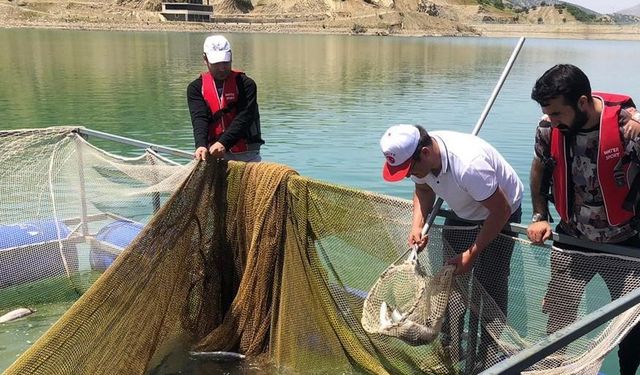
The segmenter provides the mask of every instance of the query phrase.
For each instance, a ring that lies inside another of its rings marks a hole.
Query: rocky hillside
[[[470,0],[229,0],[209,0],[213,6],[217,21],[227,22],[231,28],[252,30],[293,29],[326,32],[339,32],[400,33],[407,32],[434,35],[451,35],[474,34],[474,29],[465,25],[482,19],[477,1]],[[217,27],[225,24],[190,24],[161,21],[161,0],[0,0],[0,25],[5,27],[22,26],[52,27],[61,28],[116,29],[167,29],[188,30]]]
[[[479,32],[478,28],[485,24],[571,24],[581,21],[570,11],[577,8],[564,6],[561,1],[520,0],[329,0],[211,0],[218,15],[239,14],[256,22],[266,22],[274,18],[288,17],[292,20],[303,20],[314,22],[326,29],[338,29],[351,28],[353,32],[373,31],[379,34],[389,34],[406,32],[445,35],[475,34]]]
[[[557,24],[573,24],[585,21],[612,23],[612,19],[588,19],[564,6],[554,5],[554,1],[544,2],[545,6],[528,5],[521,3],[534,0],[203,0],[214,6],[216,23],[209,24],[165,22],[160,14],[162,0],[0,0],[0,26],[24,26],[99,29],[120,29],[209,30],[214,29],[234,31],[290,31],[363,33],[384,35],[393,34],[428,35],[479,35],[483,25],[512,24],[524,25]]]

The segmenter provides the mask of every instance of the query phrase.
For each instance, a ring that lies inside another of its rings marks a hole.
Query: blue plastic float
[[[97,240],[115,248],[120,251],[127,247],[140,232],[145,225],[135,222],[123,220],[118,220],[103,227],[96,235]],[[93,270],[97,270],[104,271],[111,265],[116,258],[118,254],[112,251],[109,251],[98,248],[92,248],[90,258],[90,263]]]

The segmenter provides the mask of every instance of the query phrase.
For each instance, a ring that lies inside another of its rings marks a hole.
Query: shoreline
[[[350,27],[325,27],[314,22],[266,23],[249,22],[243,23],[208,23],[167,21],[145,22],[67,22],[45,21],[34,22],[10,20],[0,20],[0,29],[40,29],[90,31],[154,32],[191,32],[228,33],[241,32],[296,34],[349,35],[419,37],[487,37],[492,38],[519,37],[553,39],[612,40],[628,41],[635,40],[640,40],[640,25],[591,25],[587,24],[555,25],[507,24],[471,24],[466,27],[466,31],[446,32],[449,30],[438,30],[400,29],[390,33],[385,29],[369,28],[364,32],[354,33]]]
[[[640,25],[635,24],[623,25],[596,25],[586,24],[564,25],[521,25],[517,24],[509,25],[496,25],[485,24],[481,25],[470,25],[482,31],[483,36],[494,37],[524,36],[530,38],[576,39],[589,40],[608,40],[631,41],[640,40]]]

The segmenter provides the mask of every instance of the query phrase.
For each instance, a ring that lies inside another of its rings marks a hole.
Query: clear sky
[[[640,4],[640,0],[570,0],[566,1],[566,2],[571,3],[582,6],[601,13],[612,13],[620,10],[629,8]]]

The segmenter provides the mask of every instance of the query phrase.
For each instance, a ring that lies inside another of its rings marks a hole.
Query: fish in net
[[[362,318],[361,320],[363,327],[368,333],[379,334],[396,337],[413,346],[424,345],[434,341],[440,332],[451,290],[451,284],[455,266],[446,266],[435,275],[429,275],[421,266],[414,248],[406,260],[398,264],[392,264],[382,273],[369,292],[364,302]]]

